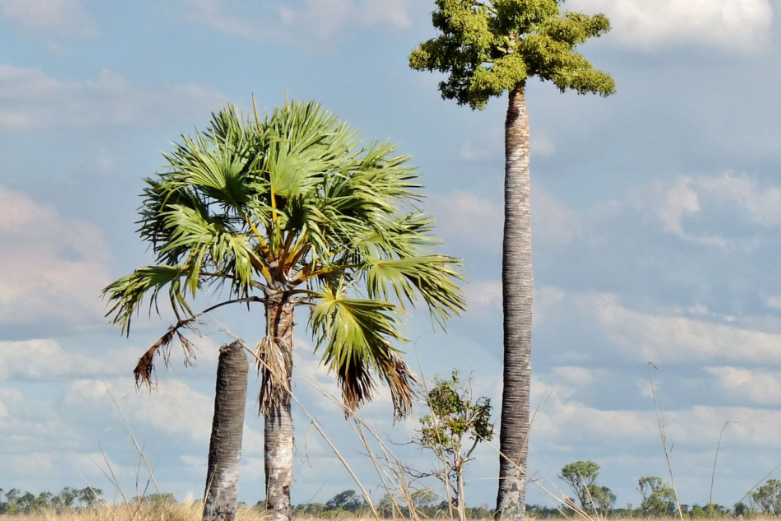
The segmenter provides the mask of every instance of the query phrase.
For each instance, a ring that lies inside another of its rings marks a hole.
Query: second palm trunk
[[[247,388],[248,363],[240,343],[236,342],[220,349],[215,399],[215,409],[210,443],[207,478],[204,500],[203,521],[233,521],[236,515],[238,488]]]
[[[503,290],[504,365],[500,441],[500,476],[496,517],[497,521],[519,521],[525,519],[526,464],[528,447],[530,404],[532,308],[533,292],[530,181],[529,125],[523,86],[510,91],[505,131],[506,164],[505,169],[505,213],[502,274]]]
[[[266,508],[271,511],[273,521],[287,521],[292,519],[292,508],[290,496],[294,450],[294,436],[291,407],[292,356],[294,323],[294,306],[284,298],[270,298],[266,306],[267,322],[267,340],[274,351],[273,355],[280,362],[273,365],[276,374],[271,377],[276,379],[271,386],[285,387],[276,391],[278,398],[273,406],[265,413],[265,448]]]

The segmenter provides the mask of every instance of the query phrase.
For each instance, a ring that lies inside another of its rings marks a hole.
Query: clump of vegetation
[[[436,471],[431,474],[443,482],[449,497],[449,492],[453,493],[452,502],[456,505],[460,521],[466,519],[464,471],[474,452],[480,442],[493,440],[494,429],[490,419],[491,415],[491,406],[490,399],[485,397],[474,399],[470,379],[468,383],[462,383],[459,372],[455,369],[449,379],[434,378],[434,388],[428,391],[425,402],[430,412],[420,419],[419,435],[414,442],[431,450],[442,464],[442,469]]]
[[[676,505],[676,496],[672,487],[663,482],[662,478],[656,477],[643,477],[638,480],[638,490],[643,498],[640,508],[644,516],[656,517],[667,516],[675,516],[677,508]]]
[[[564,480],[571,488],[577,497],[583,512],[588,514],[595,513],[604,516],[608,515],[617,498],[608,487],[602,486],[596,482],[600,468],[598,464],[592,461],[577,461],[569,464],[562,468],[560,479]]]
[[[775,516],[781,514],[781,481],[774,479],[770,479],[751,494],[751,500],[754,507],[760,512],[764,514],[769,514]]]

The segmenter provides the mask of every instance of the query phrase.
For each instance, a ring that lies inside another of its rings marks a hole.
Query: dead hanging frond
[[[349,418],[353,412],[366,402],[371,400],[375,385],[369,369],[361,358],[352,358],[349,363],[336,365],[335,369],[338,383],[342,391],[344,405],[345,417]]]
[[[385,360],[379,362],[379,373],[388,385],[393,403],[395,419],[403,419],[411,412],[413,400],[416,396],[414,387],[418,385],[417,377],[410,369],[399,354],[392,350],[388,350]],[[375,388],[375,382],[369,367],[359,358],[353,358],[349,363],[337,365],[335,369],[339,386],[342,390],[342,394],[346,419],[365,403],[371,401]]]
[[[135,383],[138,388],[144,385],[151,389],[152,385],[152,374],[154,370],[154,358],[160,348],[165,352],[169,350],[171,342],[177,332],[176,327],[171,327],[168,332],[159,339],[140,359],[134,370]],[[167,364],[167,358],[165,355],[164,358]]]
[[[196,346],[179,331],[177,331],[177,335],[184,353],[184,363],[185,367],[194,367],[194,361],[197,359],[196,352],[198,350]]]
[[[289,402],[290,386],[288,375],[292,374],[292,347],[280,337],[265,337],[256,345],[255,354],[257,359],[256,368],[261,377],[261,384],[258,402],[259,412],[265,416],[282,404]]]
[[[256,296],[228,301],[212,306],[197,314],[187,319],[181,320],[169,329],[139,360],[133,372],[137,388],[145,385],[151,389],[152,385],[152,375],[154,371],[154,359],[156,354],[161,354],[167,368],[170,360],[170,346],[175,336],[179,339],[184,355],[184,363],[186,367],[193,366],[197,349],[195,345],[181,333],[181,329],[186,328],[191,330],[200,336],[200,332],[197,329],[199,318],[220,307],[231,304],[238,303],[262,302],[266,300]]]
[[[419,383],[417,377],[399,354],[394,351],[390,351],[388,361],[382,368],[382,375],[389,387],[394,407],[394,412],[396,419],[403,419],[411,412],[413,400],[416,397],[415,388]]]
[[[154,359],[156,354],[160,354],[164,361],[165,366],[168,367],[170,360],[170,347],[174,338],[177,337],[183,350],[185,367],[192,367],[196,358],[196,346],[181,333],[180,329],[184,328],[188,328],[192,329],[197,320],[194,318],[188,320],[182,321],[171,327],[139,360],[134,370],[135,383],[138,388],[144,385],[151,389],[152,385],[152,374],[154,371]]]

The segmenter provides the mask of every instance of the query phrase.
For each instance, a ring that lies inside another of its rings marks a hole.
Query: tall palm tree
[[[438,85],[443,98],[452,99],[476,109],[485,109],[490,98],[510,93],[505,125],[505,205],[502,266],[504,351],[503,388],[500,439],[500,471],[496,513],[496,519],[522,520],[525,516],[526,467],[530,414],[531,350],[533,284],[530,197],[530,136],[525,94],[528,80],[533,77],[553,83],[560,91],[573,90],[580,94],[593,93],[607,96],[615,92],[615,84],[610,76],[593,68],[592,64],[574,49],[579,45],[610,30],[610,24],[605,16],[559,11],[564,0],[435,0],[436,8],[432,15],[433,26],[441,32],[438,36],[420,44],[410,55],[410,66],[417,70],[439,71],[450,75]]]
[[[255,347],[262,377],[258,404],[265,419],[266,504],[278,520],[291,518],[290,489],[292,479],[293,431],[290,394],[295,310],[303,306],[310,310],[308,329],[315,339],[315,351],[340,385],[346,410],[351,412],[374,396],[377,377],[389,387],[396,416],[405,416],[411,405],[415,377],[394,345],[405,340],[400,328],[402,312],[422,298],[439,325],[465,307],[458,260],[430,251],[439,241],[432,235],[433,219],[415,207],[423,198],[408,156],[395,155],[396,146],[388,143],[361,144],[354,131],[316,103],[293,103],[252,122],[243,120],[232,106],[216,115],[207,130],[182,139],[166,157],[168,171],[146,180],[140,225],[141,238],[150,243],[158,264],[139,269],[104,289],[112,305],[109,313],[127,334],[132,319],[147,294],[154,303],[165,288],[178,321],[141,359],[135,371],[138,382],[150,382],[156,352],[166,358],[173,338],[179,337],[187,360],[192,356],[190,343],[180,332],[198,321],[189,304],[205,286],[227,289],[227,300],[208,309],[234,303],[260,303],[264,305],[266,335]]]

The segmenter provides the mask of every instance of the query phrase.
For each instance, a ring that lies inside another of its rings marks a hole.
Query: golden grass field
[[[129,505],[109,505],[91,509],[83,509],[68,511],[60,513],[53,510],[31,514],[8,516],[0,515],[0,520],[5,521],[201,521],[202,502],[172,503],[152,506],[143,504],[135,506]],[[255,509],[245,506],[240,506],[237,514],[236,521],[265,521],[269,518],[263,513]],[[338,520],[353,521],[375,521],[370,517],[357,517],[347,513],[334,517],[329,517],[328,521]],[[625,521],[675,521],[679,518],[613,518]],[[778,517],[760,515],[750,517],[756,521],[778,521]],[[301,517],[301,521],[321,521],[321,518]],[[426,521],[425,517],[421,516],[419,521]],[[528,517],[528,521],[533,521],[533,517]],[[475,521],[494,521],[492,520],[473,520]],[[599,521],[594,518],[590,521]]]

